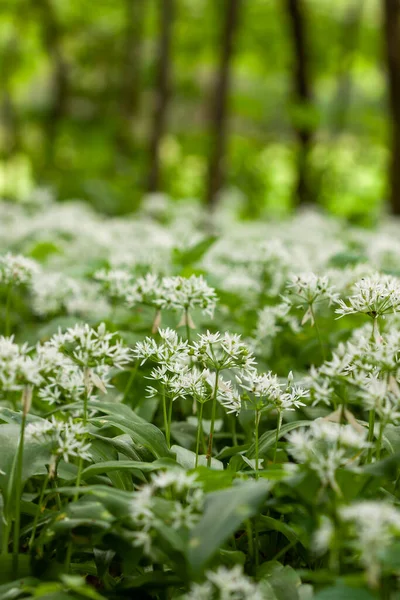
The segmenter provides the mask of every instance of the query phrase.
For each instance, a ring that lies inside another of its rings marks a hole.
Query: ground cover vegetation
[[[105,218],[81,202],[56,203],[39,193],[29,204],[2,203],[0,275],[1,306],[0,369],[0,464],[1,514],[0,595],[2,599],[36,598],[106,599],[141,598],[305,600],[399,598],[400,556],[399,462],[400,444],[399,306],[400,294],[398,223],[391,220],[372,230],[361,229],[316,212],[304,211],[283,222],[242,221],[222,203],[211,221],[199,204],[169,202],[154,196],[134,218]]]

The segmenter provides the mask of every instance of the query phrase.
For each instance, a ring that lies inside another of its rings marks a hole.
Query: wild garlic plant
[[[398,462],[400,414],[400,318],[398,313],[400,248],[397,225],[380,224],[368,231],[308,210],[282,222],[241,222],[229,206],[214,214],[213,235],[206,231],[200,204],[187,209],[162,197],[162,214],[156,222],[148,217],[160,204],[156,197],[151,207],[131,216],[107,218],[78,202],[2,206],[8,219],[0,222],[0,276],[5,332],[7,319],[10,334],[0,338],[0,478],[2,537],[0,597],[58,594],[68,597],[124,598],[141,594],[151,598],[290,598],[295,600],[339,593],[389,599],[399,594],[398,570],[400,477]],[[6,319],[9,285],[12,292]]]

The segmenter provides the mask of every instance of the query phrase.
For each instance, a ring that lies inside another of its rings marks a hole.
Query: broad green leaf
[[[367,590],[363,589],[356,588],[345,586],[347,585],[338,584],[338,585],[327,588],[315,594],[314,600],[376,600],[376,596]]]
[[[207,495],[204,513],[196,527],[192,530],[190,538],[187,558],[190,571],[196,576],[200,574],[221,545],[236,531],[243,521],[255,515],[267,497],[270,486],[266,481],[247,481],[236,484],[230,489],[214,492]]]
[[[106,415],[99,417],[95,417],[90,421],[100,427],[103,425],[110,425],[115,427],[128,434],[136,444],[141,445],[146,448],[157,458],[166,457],[170,455],[164,436],[158,428],[142,419],[126,405],[98,402],[92,401],[91,406]]]
[[[263,563],[257,570],[257,577],[260,579],[266,579],[273,589],[276,596],[277,600],[299,600],[299,588],[301,584],[301,580],[294,569],[288,565],[284,566],[277,561],[269,561],[271,562]]]
[[[13,559],[12,554],[0,554],[0,584],[6,584],[14,579],[13,566]],[[19,554],[18,561],[18,570],[17,577],[29,577],[32,573],[30,556],[26,554]]]
[[[195,468],[195,464],[196,454],[189,450],[180,446],[174,445],[171,448],[171,452],[175,453],[177,462],[186,469],[191,469]],[[223,463],[213,457],[211,460],[211,469],[223,470],[224,468]],[[198,466],[207,466],[207,457],[204,455],[199,455],[198,460]]]
[[[217,236],[210,236],[201,240],[201,241],[190,247],[182,250],[177,248],[174,249],[173,254],[173,258],[175,263],[184,266],[192,265],[200,260],[217,240]]]
[[[260,437],[259,442],[259,453],[262,454],[275,444],[276,436],[276,429],[265,433]],[[302,421],[296,421],[285,424],[281,427],[278,438],[279,439],[294,429],[306,426],[310,426],[312,421],[300,420]],[[255,447],[254,442],[249,448],[247,452],[247,456],[254,459],[255,453]]]
[[[85,468],[82,473],[83,478],[89,478],[102,473],[108,473],[114,471],[135,471],[148,472],[168,468],[179,468],[179,465],[171,459],[166,458],[157,460],[151,463],[139,462],[124,460],[106,461],[91,465]]]
[[[259,518],[259,531],[270,530],[277,531],[281,533],[291,542],[297,542],[299,538],[296,532],[288,525],[283,521],[278,520],[268,516],[260,515]]]

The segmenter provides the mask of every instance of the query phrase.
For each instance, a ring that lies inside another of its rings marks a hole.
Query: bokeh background
[[[243,216],[282,215],[300,203],[315,203],[355,221],[372,221],[383,211],[400,213],[400,2],[392,0],[165,0],[0,0],[0,196],[24,201],[37,187],[48,189],[59,199],[83,198],[105,213],[122,214],[136,209],[148,193],[163,193],[175,198],[198,198],[212,208],[223,195],[242,199]]]

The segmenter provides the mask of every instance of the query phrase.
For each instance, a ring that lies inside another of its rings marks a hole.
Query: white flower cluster
[[[193,583],[188,593],[184,595],[184,600],[262,600],[269,596],[268,591],[263,589],[263,583],[256,583],[243,573],[243,567],[240,565],[235,565],[232,569],[222,566],[218,567],[215,571],[206,571],[206,580],[202,583]]]
[[[208,285],[202,276],[193,275],[188,278],[178,276],[161,278],[156,275],[150,274],[136,279],[128,272],[121,269],[107,271],[103,270],[96,273],[95,278],[101,282],[104,291],[113,299],[121,299],[130,307],[140,304],[152,306],[159,310],[181,310],[187,312],[198,308],[206,315],[212,317],[214,312],[217,300],[215,290]]]
[[[206,334],[199,334],[191,346],[190,353],[194,360],[200,364],[205,368],[211,368],[220,371],[227,369],[235,369],[245,374],[254,371],[256,362],[254,357],[247,344],[243,342],[240,335],[226,332],[222,334],[218,332],[214,333],[207,332]]]
[[[39,272],[39,266],[37,262],[21,255],[15,255],[8,253],[0,257],[0,284],[8,286],[15,286],[26,285],[30,283],[33,276]]]
[[[279,383],[278,376],[270,372],[261,374],[255,373],[248,376],[241,381],[241,386],[248,391],[254,396],[261,399],[265,407],[272,407],[280,410],[294,410],[306,405],[302,400],[308,397],[308,391],[299,386],[293,384],[293,374],[289,373],[288,379],[286,384]]]
[[[340,516],[343,521],[349,524],[353,550],[359,558],[361,564],[365,567],[370,585],[376,587],[379,579],[383,552],[388,548],[392,542],[400,538],[400,511],[386,501],[361,501],[340,508]]]
[[[361,427],[357,429],[351,424],[342,425],[319,418],[311,422],[309,427],[295,430],[288,434],[288,451],[298,463],[306,464],[311,470],[315,471],[323,484],[332,486],[335,491],[340,492],[335,479],[335,475],[338,468],[348,465],[357,465],[360,461],[362,454],[369,446],[366,438],[368,432]]]
[[[278,304],[266,306],[258,312],[258,317],[256,329],[254,333],[254,337],[256,348],[263,352],[263,356],[268,356],[272,353],[274,340],[285,328],[294,333],[298,333],[301,329],[300,323],[296,317],[290,314],[291,304],[287,302],[282,302]]]
[[[400,307],[400,281],[397,277],[376,273],[375,275],[361,279],[354,286],[355,290],[353,295],[348,298],[349,305],[339,298],[338,302],[339,306],[335,312],[341,317],[351,314],[365,314],[374,319],[389,313],[396,313]]]
[[[60,273],[48,273],[40,271],[33,276],[31,284],[32,306],[33,312],[41,317],[45,316],[57,314],[65,311],[69,313],[69,307],[82,297],[82,289],[77,281]]]
[[[240,395],[230,380],[223,379],[220,373],[223,369],[234,368],[236,364],[242,365],[243,360],[252,365],[253,361],[246,346],[237,338],[226,334],[223,339],[219,334],[207,334],[198,336],[199,342],[194,342],[190,346],[187,340],[183,341],[173,329],[158,330],[161,341],[158,345],[154,338],[147,338],[142,342],[138,342],[134,351],[136,358],[144,362],[149,359],[159,364],[150,372],[150,378],[162,385],[165,394],[173,399],[188,397],[203,403],[210,400],[217,384],[217,399],[228,413],[239,413],[241,406],[241,400]],[[159,392],[154,386],[148,386],[147,391],[149,396],[156,396]],[[210,344],[225,344],[210,351]],[[213,341],[205,343],[205,339]],[[218,379],[215,377],[218,370]]]
[[[13,336],[9,337],[0,336],[0,390],[3,392],[11,392],[21,390],[28,385],[38,385],[43,381],[39,370],[37,361],[31,356],[29,347],[25,344],[19,345],[14,342]]]
[[[285,300],[292,304],[299,302],[298,307],[306,307],[306,311],[302,320],[303,325],[309,320],[314,324],[314,305],[324,300],[331,304],[338,300],[338,294],[333,286],[331,285],[327,276],[319,276],[312,272],[291,276],[287,284],[287,296],[285,296]]]
[[[151,555],[153,541],[156,537],[159,524],[167,524],[175,530],[190,529],[198,522],[203,507],[204,495],[201,485],[197,480],[197,474],[188,475],[184,470],[171,470],[157,473],[152,476],[150,483],[143,486],[134,493],[130,507],[130,515],[136,530],[132,533],[133,544],[138,547],[142,547],[145,554]],[[173,492],[174,500],[170,500]]]
[[[131,361],[132,355],[131,350],[123,345],[121,341],[114,341],[115,334],[107,332],[104,322],[97,329],[93,329],[88,324],[78,325],[63,332],[60,331],[51,338],[47,343],[47,345],[68,356],[79,365],[84,368],[97,367],[103,365],[108,365],[120,369],[126,365]]]
[[[70,458],[79,458],[83,460],[91,460],[90,448],[91,444],[87,440],[87,429],[79,422],[74,422],[71,418],[67,421],[60,421],[53,417],[49,420],[46,420],[30,423],[26,426],[25,433],[26,437],[32,439],[51,444],[51,453],[57,457],[62,457],[65,462],[69,462]]]

